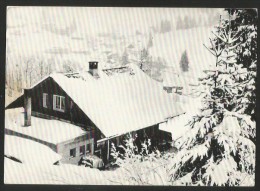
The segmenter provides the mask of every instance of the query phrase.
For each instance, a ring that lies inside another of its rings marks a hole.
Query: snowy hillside
[[[207,50],[203,45],[204,44],[208,45],[209,41],[208,38],[212,29],[211,27],[204,27],[200,28],[195,28],[183,30],[178,30],[166,33],[160,34],[155,34],[153,37],[153,42],[154,46],[149,49],[151,55],[161,57],[165,59],[169,67],[171,67],[175,72],[180,73],[185,76],[189,76],[190,77],[195,78],[199,77],[202,73],[202,69],[207,69],[214,64],[214,58]],[[181,56],[186,49],[189,62],[189,71],[184,73],[181,72],[180,64]]]

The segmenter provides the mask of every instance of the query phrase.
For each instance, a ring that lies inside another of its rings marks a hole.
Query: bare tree
[[[25,59],[25,85],[27,88],[28,84],[28,74],[30,74],[30,78],[29,78],[31,82],[31,80],[32,66],[29,65],[33,62],[34,58],[32,57],[27,59]]]
[[[39,62],[40,75],[40,79],[42,79],[44,75],[44,60],[41,59]]]

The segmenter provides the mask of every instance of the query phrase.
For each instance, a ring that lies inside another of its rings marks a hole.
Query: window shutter
[[[48,94],[47,93],[43,93],[43,106],[44,108],[48,108]]]
[[[46,107],[46,97],[44,93],[43,94],[43,107]]]

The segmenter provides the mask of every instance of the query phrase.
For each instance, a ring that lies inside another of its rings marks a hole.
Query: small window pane
[[[75,157],[76,155],[76,148],[72,148],[74,149],[70,149],[70,157]]]

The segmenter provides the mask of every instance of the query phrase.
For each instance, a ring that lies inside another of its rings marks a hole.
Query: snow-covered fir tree
[[[185,185],[238,186],[253,186],[255,181],[254,179],[255,169],[255,146],[254,142],[256,135],[256,127],[254,115],[255,108],[255,89],[256,67],[256,25],[250,21],[252,17],[256,19],[257,15],[251,10],[227,10],[229,18],[221,21],[215,32],[213,32],[214,36],[210,41],[211,46],[207,49],[216,57],[216,67],[205,71],[205,76],[200,81],[200,89],[203,102],[203,107],[200,113],[193,117],[189,124],[192,129],[182,137],[180,150],[175,157],[175,161],[172,166],[170,178],[173,183],[180,182]]]
[[[238,104],[242,107],[245,113],[252,116],[253,120],[256,120],[255,111],[256,103],[255,105],[256,99],[256,90],[255,86],[257,65],[257,18],[258,20],[257,13],[257,9],[228,9],[229,13],[233,15],[233,14],[237,15],[231,22],[232,27],[238,32],[241,37],[237,42],[242,44],[235,49],[235,53],[238,54],[238,63],[244,64],[242,66],[248,69],[248,74],[246,77],[249,83],[244,90],[247,94],[243,98],[240,99]],[[244,101],[246,98],[246,102]]]

